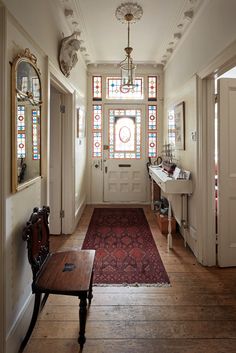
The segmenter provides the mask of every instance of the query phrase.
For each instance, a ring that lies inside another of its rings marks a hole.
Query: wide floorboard
[[[162,235],[158,228],[155,217],[149,207],[145,205],[144,210],[164,264],[171,282],[171,287],[94,287],[94,297],[88,315],[86,333],[87,340],[83,348],[83,353],[231,353],[236,352],[236,269],[232,268],[224,269],[203,267],[198,263],[189,249],[184,247],[182,236],[175,235],[173,241],[174,248],[171,252],[167,250],[166,236]],[[77,341],[79,326],[78,317],[79,303],[77,298],[51,295],[39,318],[31,339],[26,348],[24,353],[78,353],[79,349]],[[57,236],[52,237],[51,244],[55,250],[62,250],[72,248],[81,248],[93,210],[93,206],[87,206],[76,230],[73,235]]]

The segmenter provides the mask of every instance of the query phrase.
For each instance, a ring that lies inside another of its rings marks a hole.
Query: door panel
[[[62,185],[62,163],[61,159],[62,145],[61,133],[62,129],[61,124],[61,114],[60,110],[61,102],[61,94],[55,89],[51,85],[50,100],[50,183],[49,187],[50,206],[50,230],[51,234],[61,234],[62,226],[61,222],[60,213],[62,205],[62,191],[61,193]]]
[[[110,105],[105,107],[104,143],[105,144],[104,155],[104,201],[113,202],[145,202],[147,198],[146,186],[147,184],[146,157],[145,142],[145,111],[144,106],[131,106],[125,105],[124,107]]]
[[[223,79],[218,80],[219,104],[219,194],[218,196],[219,204],[218,225],[219,233],[218,262],[220,267],[232,266],[236,266],[236,157],[235,159],[236,144],[236,79]]]

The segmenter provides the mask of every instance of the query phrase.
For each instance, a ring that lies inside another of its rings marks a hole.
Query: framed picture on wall
[[[185,104],[186,103],[182,102],[180,103],[174,107],[175,127],[175,149],[178,150],[185,150]]]

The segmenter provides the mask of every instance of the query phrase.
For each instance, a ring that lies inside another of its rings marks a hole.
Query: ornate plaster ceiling
[[[132,57],[136,63],[157,64],[166,64],[186,34],[198,12],[203,4],[203,0],[139,0],[132,2],[136,2],[143,8],[143,14],[141,19],[136,23],[131,25],[131,32],[130,43],[133,48],[133,52]],[[124,58],[124,49],[127,43],[127,26],[116,19],[115,13],[118,6],[129,1],[111,0],[59,0],[63,9],[66,20],[72,31],[80,31],[81,46],[80,51],[86,63],[118,63]]]

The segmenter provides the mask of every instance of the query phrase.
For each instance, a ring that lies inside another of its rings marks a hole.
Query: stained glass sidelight
[[[155,105],[149,105],[148,108],[148,129],[151,130],[156,130],[157,128],[157,106]]]
[[[169,110],[168,113],[168,143],[169,143],[174,145],[175,143],[175,123],[174,110]]]
[[[39,122],[40,116],[40,110],[38,109],[33,109],[32,112],[32,152],[33,160],[39,160],[40,158],[40,143],[39,145],[40,139],[40,120]]]
[[[149,157],[153,157],[153,158],[157,157],[157,133],[155,132],[149,132],[148,135],[148,151],[149,151],[148,155]]]
[[[123,109],[121,110],[110,110],[109,113],[109,158],[114,159],[123,159],[127,158],[140,159],[141,157],[141,110],[127,110]]]
[[[92,157],[96,157],[94,158],[101,157],[102,155],[102,105],[93,105],[92,125],[93,133],[93,138],[92,153]]]
[[[119,78],[107,78],[107,98],[110,99],[143,99],[143,79],[141,78],[136,78],[135,81],[135,87],[126,91],[121,91],[120,86],[121,88],[121,79]]]
[[[100,76],[93,76],[92,80],[93,94],[93,100],[102,100],[102,77]]]
[[[157,106],[155,105],[148,105],[148,143],[147,141],[148,147],[148,157],[154,158],[157,157]]]
[[[157,99],[157,76],[148,76],[148,100],[151,101],[156,101]]]
[[[93,157],[101,157],[102,155],[102,133],[100,132],[93,132]]]
[[[25,106],[21,105],[18,105],[17,125],[17,157],[20,158],[25,158],[26,156],[26,150],[25,146],[26,142],[25,125]]]
[[[93,129],[96,130],[101,130],[102,128],[102,106],[100,105],[93,105]]]

